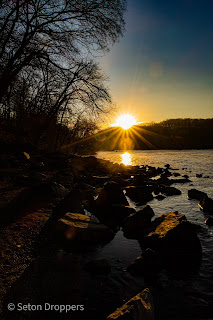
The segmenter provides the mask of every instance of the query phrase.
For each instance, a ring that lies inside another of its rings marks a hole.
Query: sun
[[[113,124],[113,126],[117,126],[121,127],[125,130],[127,130],[132,127],[132,126],[137,124],[136,119],[131,115],[127,113],[125,114],[123,114],[118,117],[115,124]]]

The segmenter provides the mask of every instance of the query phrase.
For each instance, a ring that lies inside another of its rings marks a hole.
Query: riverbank
[[[66,157],[59,154],[49,155],[21,153],[6,158],[2,157],[2,164],[8,163],[6,167],[2,165],[1,172],[2,180],[1,189],[3,194],[1,212],[2,231],[1,242],[1,263],[2,277],[1,294],[4,301],[3,316],[12,316],[5,311],[6,304],[12,296],[14,302],[21,297],[26,301],[42,300],[49,299],[53,302],[62,301],[73,301],[79,304],[82,299],[87,306],[87,314],[81,315],[82,319],[95,313],[98,319],[103,319],[121,305],[123,300],[128,300],[148,285],[152,287],[152,293],[158,291],[161,286],[159,282],[152,283],[144,281],[143,271],[138,280],[127,273],[119,262],[112,266],[111,275],[92,275],[84,269],[84,264],[95,258],[94,251],[97,247],[104,247],[111,243],[110,237],[105,243],[91,244],[85,248],[84,253],[80,250],[77,242],[72,246],[71,255],[69,245],[62,243],[60,239],[50,237],[50,229],[68,212],[74,212],[79,215],[85,214],[95,216],[108,228],[115,233],[122,225],[122,221],[135,211],[126,207],[124,194],[120,193],[123,189],[133,201],[138,202],[144,205],[155,197],[178,196],[178,190],[170,185],[178,180],[182,179],[181,183],[188,183],[187,177],[177,177],[177,172],[170,169],[168,165],[163,168],[156,168],[149,166],[128,166],[115,164],[92,157]],[[119,274],[120,279],[125,275],[127,288],[123,291],[119,289],[119,298],[115,296],[110,297],[103,291],[108,290],[111,294],[113,283],[109,278]],[[54,289],[56,296],[42,286],[46,283],[51,284],[56,281]],[[95,299],[100,289],[102,293],[99,298],[99,303],[95,311],[94,301],[90,300],[89,294]],[[157,318],[159,318],[159,307],[156,301],[158,294],[154,294]],[[78,276],[79,283],[73,286],[70,281],[74,280],[73,275]],[[54,274],[54,279],[46,279],[47,275],[45,269]],[[114,188],[110,196],[114,197],[112,203],[108,203],[107,198],[111,189]],[[23,278],[26,286],[20,290],[19,285]],[[30,318],[30,314],[26,312],[20,316],[26,319]],[[37,280],[42,274],[42,284],[38,285]],[[87,283],[90,289],[82,289]],[[65,295],[61,295],[65,287],[67,291]],[[102,189],[105,183],[110,187]],[[3,216],[6,209],[7,219]],[[159,181],[152,179],[159,176]],[[105,213],[103,208],[110,208]],[[79,246],[82,248],[82,239]],[[67,287],[66,280],[71,288]],[[62,278],[65,272],[66,277]],[[69,269],[64,271],[64,267]],[[36,279],[34,284],[32,279]],[[63,279],[64,283],[59,283]]]

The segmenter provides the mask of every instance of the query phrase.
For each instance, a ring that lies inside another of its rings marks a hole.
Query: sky
[[[108,85],[117,108],[116,116],[127,112],[135,116],[138,122],[160,121],[172,118],[209,118],[213,116],[213,0],[128,0],[127,11],[125,15],[126,29],[124,35],[101,60],[101,66],[109,77]]]

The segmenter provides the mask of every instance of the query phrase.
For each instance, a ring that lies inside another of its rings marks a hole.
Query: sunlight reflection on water
[[[132,157],[130,153],[126,152],[122,154],[121,155],[121,162],[125,165],[132,165]]]

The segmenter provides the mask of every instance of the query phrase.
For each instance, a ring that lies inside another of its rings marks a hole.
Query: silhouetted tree
[[[115,42],[122,33],[124,28],[123,14],[125,9],[125,0],[114,0],[108,1],[96,0],[25,0],[7,1],[3,0],[0,5],[0,62],[1,66],[0,79],[0,102],[2,100],[12,83],[20,73],[28,67],[38,68],[38,59],[43,64],[47,63],[49,65],[66,72],[70,67],[70,60],[72,61],[74,56],[85,55],[94,50],[107,50],[110,43]]]
[[[38,141],[49,125],[59,123],[59,128],[65,124],[68,118],[74,125],[80,113],[88,121],[90,117],[101,112],[108,112],[111,98],[105,83],[106,78],[98,65],[93,60],[94,52],[109,50],[109,45],[114,43],[124,31],[124,21],[123,16],[126,5],[126,0],[114,0],[110,1],[94,0],[17,0],[15,1],[0,1],[0,8],[0,112],[4,119],[14,118],[19,131],[30,136],[29,130],[33,131],[31,137],[34,143]]]

